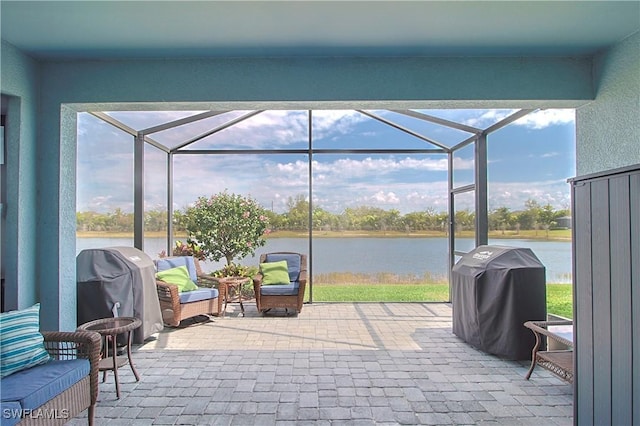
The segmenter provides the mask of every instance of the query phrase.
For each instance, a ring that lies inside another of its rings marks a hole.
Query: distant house
[[[571,229],[571,217],[569,216],[565,216],[556,219],[556,227],[558,228],[562,228]]]

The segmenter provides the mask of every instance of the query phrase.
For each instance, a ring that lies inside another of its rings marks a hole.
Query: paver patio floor
[[[238,305],[230,305],[226,317],[173,329],[168,328],[135,348],[134,361],[142,380],[137,383],[128,367],[120,369],[121,398],[117,401],[112,373],[101,385],[96,415],[96,425],[140,425],[163,424],[208,425],[312,425],[434,424],[569,425],[573,423],[572,386],[538,367],[529,381],[524,379],[529,363],[525,361],[508,361],[482,352],[466,344],[451,332],[451,305],[440,303],[316,303],[305,305],[300,315],[287,317],[282,310],[265,317],[258,315],[254,304],[245,302],[246,318],[239,315]],[[72,425],[87,424],[85,413],[72,421]]]

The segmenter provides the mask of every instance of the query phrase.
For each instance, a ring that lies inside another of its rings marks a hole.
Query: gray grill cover
[[[530,249],[499,246],[480,246],[462,257],[452,269],[452,277],[453,333],[473,346],[486,352],[509,359],[517,360],[530,359],[535,340],[533,333],[522,325],[529,320],[546,321],[546,290],[545,267]]]
[[[151,258],[143,252],[133,247],[110,247],[97,249],[87,249],[80,252],[77,257],[77,284],[78,324],[102,318],[114,317],[113,308],[116,303],[121,303],[117,311],[118,316],[130,316],[139,318],[143,325],[133,332],[132,341],[139,344],[153,334],[163,329],[163,323],[155,281],[155,265]]]

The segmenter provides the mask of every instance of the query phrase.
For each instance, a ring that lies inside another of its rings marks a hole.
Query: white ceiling
[[[590,55],[627,37],[640,29],[640,1],[343,1],[41,1],[2,1],[0,5],[2,39],[37,58],[119,58],[245,56],[565,56]]]

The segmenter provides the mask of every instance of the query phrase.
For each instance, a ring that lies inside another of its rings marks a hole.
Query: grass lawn
[[[548,313],[571,319],[573,315],[572,285],[568,284],[547,284],[547,307]]]
[[[424,284],[420,285],[412,284],[376,284],[372,285],[352,284],[328,284],[314,283],[313,292],[313,302],[438,302],[449,301],[449,289],[447,284]],[[572,286],[568,284],[547,284],[547,312],[553,314],[572,319]]]

